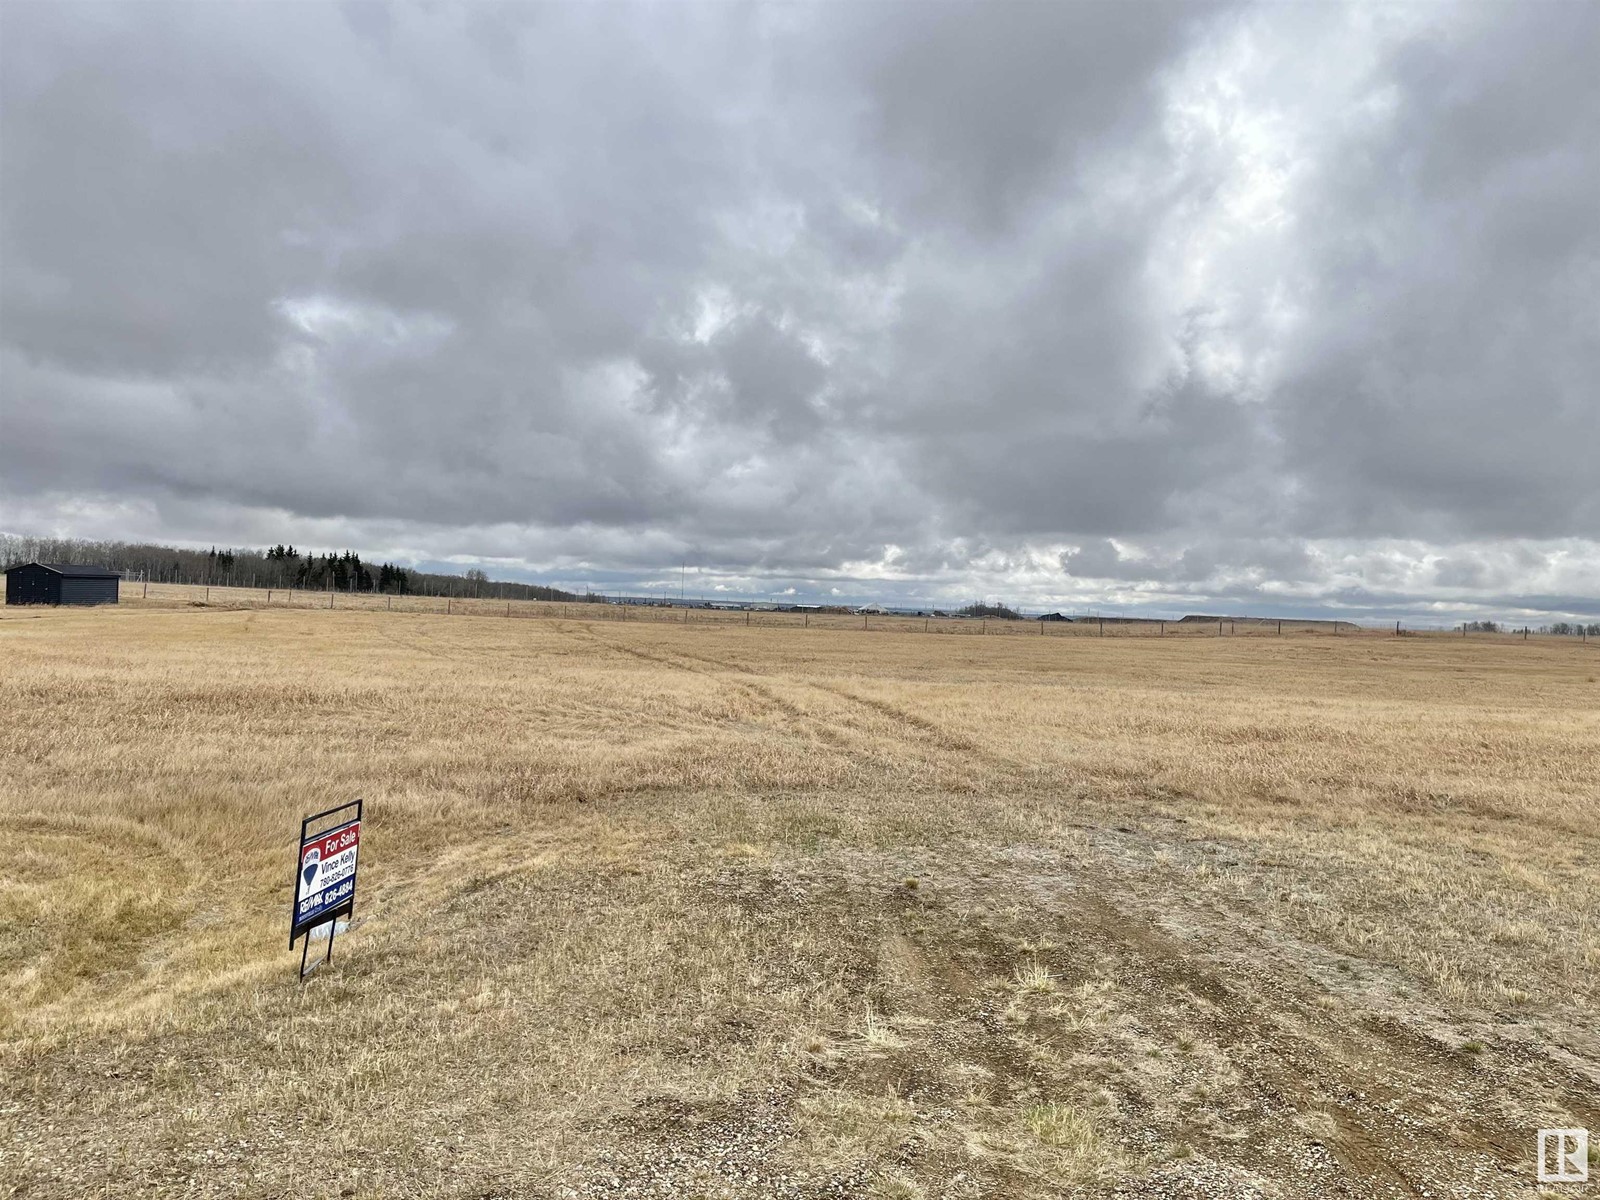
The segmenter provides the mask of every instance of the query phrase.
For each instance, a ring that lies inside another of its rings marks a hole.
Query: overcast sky
[[[955,600],[986,597],[1067,610],[1405,613],[1600,613],[1600,3],[1425,5],[1065,3],[740,5],[5,2],[0,17],[0,531],[359,550],[374,558],[484,566],[496,577],[673,590],[687,560],[691,591]]]

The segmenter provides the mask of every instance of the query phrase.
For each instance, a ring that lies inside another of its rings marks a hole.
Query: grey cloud
[[[1437,564],[1435,570],[1435,582],[1442,587],[1464,589],[1482,588],[1488,579],[1485,563],[1469,560],[1444,560]]]
[[[72,363],[92,372],[160,375],[195,367],[262,361],[272,348],[271,304],[297,280],[319,275],[327,251],[317,240],[356,216],[359,182],[350,175],[314,104],[279,87],[269,67],[234,53],[219,70],[208,68],[206,37],[171,10],[83,10],[84,30],[68,30],[78,9],[24,4],[7,10],[5,50],[6,103],[0,113],[0,140],[5,156],[4,230],[8,283],[0,292],[0,320],[9,346],[36,360]]]
[[[865,5],[849,10],[837,34],[836,48],[858,72],[874,159],[895,193],[915,209],[957,217],[965,228],[982,235],[999,232],[1052,182],[1061,191],[1060,173],[1076,159],[1115,140],[1143,136],[1159,103],[1155,77],[1213,7],[1161,2],[1129,6],[1085,4],[981,6],[937,0],[913,14],[892,5]]]
[[[1272,538],[1252,539],[1211,537],[1181,546],[1161,544],[1125,548],[1108,539],[1085,539],[1083,544],[1059,554],[1058,563],[1063,573],[1079,579],[1153,583],[1186,589],[1195,584],[1224,593],[1246,582],[1299,583],[1316,577],[1317,567],[1305,543],[1294,539]]]
[[[1378,133],[1333,146],[1306,218],[1317,233],[1304,245],[1309,327],[1275,405],[1293,468],[1309,483],[1302,527],[1322,532],[1531,535],[1590,534],[1600,526],[1600,474],[1593,467],[1600,426],[1593,371],[1600,358],[1600,205],[1600,142],[1577,131],[1600,123],[1600,78],[1588,67],[1600,54],[1600,14],[1592,6],[1557,5],[1537,15],[1508,5],[1475,7],[1457,37],[1419,35],[1400,46],[1371,86],[1395,97],[1395,114]]]
[[[1339,597],[1600,593],[1599,218],[1600,20],[1593,5],[1387,9],[1253,5],[546,6],[42,4],[0,6],[0,528],[226,541],[336,538],[355,546],[643,579],[688,556],[729,579],[1072,601],[1339,603]]]

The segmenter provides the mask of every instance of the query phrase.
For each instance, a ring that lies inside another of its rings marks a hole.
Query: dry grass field
[[[158,595],[109,610],[0,610],[0,1195],[259,1197],[1534,1197],[1534,1129],[1600,1125],[1600,645],[1454,638],[926,636],[907,624],[878,630],[565,617],[513,620],[409,611],[205,607]],[[369,801],[356,925],[303,988],[285,938],[299,817],[356,795]]]

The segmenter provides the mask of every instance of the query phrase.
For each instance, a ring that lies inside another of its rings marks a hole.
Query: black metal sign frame
[[[334,938],[339,918],[353,916],[356,894],[359,836],[365,802],[359,798],[303,818],[296,859],[291,907],[290,950],[303,935],[300,979],[304,981],[312,930],[326,924],[328,928],[328,946],[324,960],[311,968],[331,962]],[[351,864],[348,896],[333,907],[318,909],[315,914],[302,920],[298,914],[303,871],[306,867],[308,850],[318,843],[342,835],[353,837],[351,848],[357,851]],[[314,833],[310,832],[311,825],[333,818],[341,814]]]

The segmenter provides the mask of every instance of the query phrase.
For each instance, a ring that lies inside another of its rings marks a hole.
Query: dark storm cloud
[[[1156,78],[1216,5],[1157,1],[1132,7],[1104,4],[959,4],[937,0],[913,14],[891,4],[842,7],[824,43],[850,69],[844,85],[857,91],[874,174],[889,196],[931,222],[954,221],[969,236],[1000,234],[1023,212],[1081,186],[1069,170],[1097,150],[1144,136],[1160,104]]]
[[[1436,531],[1518,536],[1590,535],[1600,528],[1600,473],[1594,465],[1600,442],[1600,203],[1600,75],[1600,10],[1591,5],[1552,5],[1532,11],[1510,6],[1473,8],[1455,35],[1412,39],[1396,50],[1372,84],[1393,96],[1394,112],[1372,135],[1334,140],[1319,170],[1302,252],[1309,326],[1275,401],[1291,464],[1309,483],[1302,517],[1306,531],[1389,535]]]
[[[1189,4],[752,6],[96,5],[16,0],[0,11],[0,529],[221,541],[351,544],[376,552],[643,581],[688,558],[727,586],[1184,606],[1209,596],[1272,605],[1599,595],[1600,148],[1600,9],[1590,5],[1358,8]]]

